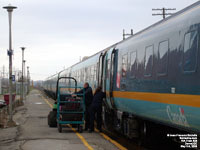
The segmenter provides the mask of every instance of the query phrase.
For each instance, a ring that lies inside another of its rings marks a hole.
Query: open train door
[[[112,113],[115,108],[115,106],[113,96],[113,91],[115,84],[116,77],[117,67],[117,53],[118,51],[114,48],[110,48],[112,49],[108,50],[104,57],[103,78],[103,84],[102,82],[103,91],[106,92],[106,98],[104,101],[103,108],[102,113],[103,111],[103,118],[104,126],[107,128],[109,128],[108,125],[112,125],[113,120],[110,120],[113,118],[113,114]]]
[[[97,87],[102,86],[103,82],[103,73],[104,69],[103,71],[104,65],[104,59],[106,52],[102,52],[99,57],[99,60],[97,64],[98,71],[97,72]]]
[[[106,92],[106,101],[108,104],[110,109],[114,109],[115,107],[113,99],[113,91],[115,84],[116,77],[117,69],[117,55],[118,57],[117,53],[118,51],[114,48],[113,48],[108,51],[107,52],[105,55],[104,61],[103,78],[103,82],[102,87],[103,85],[103,91]]]
[[[110,68],[110,83],[109,96],[110,102],[112,106],[112,109],[115,109],[115,105],[113,95],[114,87],[116,86],[116,82],[115,82],[117,78],[117,66],[118,58],[117,60],[118,56],[118,50],[114,48],[112,51],[111,55]]]

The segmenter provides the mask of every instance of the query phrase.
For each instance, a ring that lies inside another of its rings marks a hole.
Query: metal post
[[[126,36],[132,36],[133,34],[133,29],[131,29],[131,33],[129,34],[130,33],[125,33],[125,29],[123,29],[123,40],[127,39],[126,38]]]
[[[24,60],[24,80],[26,84],[27,79],[26,78],[26,68],[25,63],[26,65],[26,60]]]
[[[24,72],[24,84],[25,82],[26,83],[25,69],[25,64],[26,60],[23,60],[23,64]],[[23,89],[24,87],[23,92],[23,97],[25,101],[26,99],[26,93],[25,88],[26,90],[25,86],[25,83],[24,86]]]
[[[22,73],[21,84],[22,82],[21,89],[21,100],[25,99],[24,98],[24,82],[23,84],[24,80],[23,78],[24,70],[23,72],[24,68],[23,70],[24,66],[24,53],[25,47],[21,47],[22,51]]]
[[[152,14],[153,16],[162,15],[164,20],[166,17],[166,16],[171,15],[173,15],[173,13],[169,13],[165,12],[170,10],[171,11],[172,10],[176,10],[176,8],[163,8],[165,7],[162,8],[152,9],[152,11],[162,11],[162,13]]]
[[[133,29],[131,29],[131,35],[133,35]]]
[[[123,29],[123,40],[125,40],[125,29]]]
[[[29,66],[27,66],[27,95],[29,92]]]
[[[165,13],[165,8],[162,8],[163,14],[163,19],[165,19],[166,11]]]
[[[18,8],[10,5],[8,6],[2,7],[8,11],[9,27],[9,48],[8,52],[9,60],[9,120],[8,124],[12,125],[11,124],[13,123],[12,112],[12,57],[13,53],[12,46],[12,34],[11,29],[12,13],[13,9],[14,9]]]

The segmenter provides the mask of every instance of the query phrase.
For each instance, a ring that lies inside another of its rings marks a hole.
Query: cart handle
[[[71,77],[59,77],[57,81],[56,90],[56,101],[57,99],[58,95],[57,97],[58,92],[59,80],[64,79],[71,79],[75,81],[75,92],[77,92],[77,82],[75,78]]]

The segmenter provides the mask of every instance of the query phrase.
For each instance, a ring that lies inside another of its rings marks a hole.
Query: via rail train
[[[58,77],[67,76],[76,78],[79,86],[83,86],[84,82],[89,82],[90,86],[94,89],[101,85],[106,93],[106,98],[103,105],[103,119],[105,127],[111,125],[115,129],[123,132],[123,134],[131,138],[137,136],[135,130],[139,128],[144,135],[147,129],[147,122],[160,124],[192,133],[200,134],[200,2],[197,2],[165,19],[154,24],[130,37],[111,46],[93,55],[87,59],[76,64],[46,79],[43,84],[44,91],[54,98],[56,97],[56,82]],[[66,80],[62,80],[64,84],[68,85],[73,84]]]

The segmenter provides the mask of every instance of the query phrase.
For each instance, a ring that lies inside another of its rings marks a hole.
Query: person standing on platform
[[[94,130],[94,125],[95,115],[97,115],[97,128],[101,133],[102,129],[101,127],[102,125],[102,104],[103,98],[107,97],[106,96],[105,92],[102,92],[102,87],[98,87],[95,92],[94,95],[94,96],[90,109],[90,130],[88,131],[93,132]]]
[[[85,92],[85,109],[86,107],[85,112],[85,131],[87,131],[90,126],[90,115],[89,110],[91,103],[92,105],[93,95],[92,88],[90,87],[88,82],[84,83],[84,89],[83,89],[78,92],[77,92],[71,96],[75,96],[77,94],[83,94],[84,90]]]

